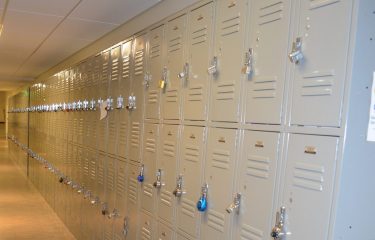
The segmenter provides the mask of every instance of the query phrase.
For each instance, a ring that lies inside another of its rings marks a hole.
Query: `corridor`
[[[57,216],[30,182],[25,177],[9,157],[7,142],[5,136],[5,128],[4,124],[0,124],[0,210],[0,240],[42,240],[46,239],[51,240],[66,240],[75,239],[62,222]]]

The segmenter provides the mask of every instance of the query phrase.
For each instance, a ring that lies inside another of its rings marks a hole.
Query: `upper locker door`
[[[252,240],[253,239],[269,239],[269,233],[273,223],[273,207],[275,196],[276,174],[276,170],[279,165],[278,154],[280,134],[272,132],[249,131],[245,131],[242,155],[238,170],[238,190],[241,194],[240,210],[235,218],[234,239]]]
[[[121,65],[121,78],[119,86],[121,96],[124,96],[124,104],[126,101],[126,97],[129,96],[130,85],[131,75],[131,63],[132,43],[131,39],[122,44],[121,49],[121,56],[122,60]],[[119,117],[117,123],[118,138],[117,139],[117,155],[122,158],[127,158],[128,131],[129,119],[129,112],[123,109],[119,111]]]
[[[160,157],[158,160],[158,169],[160,169],[160,180],[158,199],[158,216],[165,221],[170,224],[174,223],[174,219],[175,200],[173,194],[173,190],[175,189],[177,165],[178,157],[178,149],[179,129],[178,125],[164,125],[161,136],[161,141],[162,145],[160,151]],[[158,179],[155,176],[156,184]],[[159,172],[156,172],[154,176],[158,174]]]
[[[183,15],[168,22],[166,35],[167,53],[167,62],[166,66],[168,71],[167,81],[160,85],[165,85],[163,90],[163,119],[169,119],[176,120],[180,119],[181,109],[181,82],[177,75],[183,71],[184,63],[184,49],[186,30],[186,15]]]
[[[144,173],[143,171],[144,180],[142,184],[141,199],[141,208],[149,213],[149,214],[154,215],[154,211],[155,203],[154,205],[155,197],[155,192],[153,185],[156,168],[158,147],[159,138],[158,140],[159,132],[159,124],[151,124],[145,123],[145,129],[144,136],[143,161]]]
[[[239,132],[235,129],[227,129],[211,128],[209,132],[206,164],[205,169],[205,178],[208,185],[207,204],[208,208],[206,213],[204,216],[204,223],[202,224],[201,239],[231,239],[231,232],[232,218],[226,211],[226,209],[233,200],[235,172],[237,162],[238,138]]]
[[[306,125],[339,127],[341,124],[341,115],[348,53],[349,39],[351,23],[352,1],[336,0],[301,0],[298,11],[299,15],[299,28],[297,37],[299,37],[302,45],[300,50],[296,49],[291,51],[299,57],[303,55],[303,59],[296,63],[293,81],[291,120],[291,125]],[[292,40],[297,42],[297,38]]]
[[[142,130],[143,114],[144,102],[144,98],[143,100],[145,86],[144,85],[144,81],[146,65],[146,45],[147,35],[143,34],[134,39],[133,46],[133,70],[131,87],[131,91],[129,96],[129,100],[130,120],[131,127],[130,132],[129,158],[134,161],[140,162],[140,149],[142,137],[141,138]],[[132,100],[134,104],[134,108],[131,107]]]
[[[211,72],[213,77],[213,85],[211,93],[211,120],[221,122],[240,122],[240,105],[241,87],[244,76],[241,72],[243,65],[244,46],[246,33],[246,20],[248,4],[248,0],[219,0],[217,3],[217,13],[216,28],[214,50],[214,57],[212,60],[212,65],[209,72]]]
[[[207,72],[212,44],[213,23],[213,3],[209,3],[192,11],[189,16],[189,28],[188,32],[189,40],[189,61],[188,76],[183,83],[184,89],[184,120],[206,120],[207,118],[209,91],[209,76]]]
[[[111,49],[111,74],[109,90],[109,95],[108,99],[113,102],[112,103],[111,109],[108,113],[108,153],[114,155],[116,154],[118,133],[117,124],[119,116],[121,109],[117,109],[117,99],[120,95],[119,87],[120,85],[120,73],[121,67],[120,69],[121,59],[121,45]]]
[[[205,142],[206,129],[202,127],[185,126],[183,131],[180,163],[179,172],[182,176],[182,190],[186,192],[186,193],[182,195],[178,202],[179,204],[177,211],[178,220],[177,221],[178,228],[183,231],[196,238],[199,236],[199,232],[201,220],[200,215],[196,208],[196,202],[200,195],[200,191],[202,184],[204,164]]]
[[[291,233],[287,237],[288,240],[298,240],[303,239],[305,240],[328,239],[328,231],[329,231],[333,192],[337,157],[338,138],[336,137],[291,134],[289,138],[288,150],[287,151],[286,182],[283,201],[284,202],[286,218],[286,230]]]
[[[126,224],[128,220],[127,213],[127,181],[128,167],[126,162],[119,160],[121,161],[117,161],[117,166],[116,171],[117,169],[116,180],[116,195],[115,200],[116,198],[115,208],[118,214],[119,215],[115,218],[114,229],[114,240],[121,240],[125,239],[126,235]]]
[[[243,72],[247,78],[246,83],[246,111],[245,122],[251,123],[281,124],[281,119],[284,88],[286,75],[287,53],[289,34],[289,29],[291,0],[268,0],[266,1],[252,1],[250,15],[251,21],[250,32],[250,45],[246,52],[247,55],[245,59]],[[248,72],[245,71],[248,66]]]
[[[163,59],[164,48],[163,50],[164,30],[164,25],[163,25],[151,30],[149,33],[149,38],[148,73],[145,80],[146,89],[145,104],[145,119],[160,119],[160,93],[159,81],[162,77],[163,65],[164,57]]]

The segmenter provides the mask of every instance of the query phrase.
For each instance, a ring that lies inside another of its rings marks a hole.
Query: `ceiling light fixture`
[[[9,0],[5,0],[5,2],[2,13],[0,21],[0,35],[1,37],[4,27],[4,21],[5,17],[9,2]]]

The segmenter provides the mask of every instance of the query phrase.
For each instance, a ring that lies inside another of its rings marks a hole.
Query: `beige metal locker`
[[[138,207],[139,197],[139,189],[140,187],[137,181],[138,170],[138,166],[133,164],[129,163],[129,173],[127,179],[127,206],[128,210],[127,212],[128,220],[126,226],[127,224],[127,230],[128,228],[126,239],[130,240],[135,239],[137,239],[137,234],[139,215]]]
[[[211,62],[211,65],[208,71],[212,75],[211,102],[211,120],[219,122],[240,122],[240,109],[241,89],[244,76],[241,72],[243,66],[245,47],[246,25],[246,21],[248,9],[248,0],[218,0],[216,9],[217,19],[216,17],[214,52],[214,56]]]
[[[104,222],[104,238],[105,240],[109,240],[113,239],[114,232],[113,231],[113,219],[115,218],[114,214],[116,213],[115,205],[116,187],[116,164],[117,160],[109,156],[108,156],[106,160],[106,174],[105,189],[106,195],[105,193],[106,210],[107,210],[105,215],[106,215]]]
[[[292,80],[293,89],[292,94],[291,125],[307,125],[337,127],[341,126],[341,119],[342,105],[344,90],[344,83],[346,78],[349,37],[351,27],[352,1],[316,1],[302,0],[296,10],[298,13],[295,20],[298,24],[298,29],[294,40],[294,49],[292,49],[290,54],[296,57],[291,59],[295,65]],[[297,61],[302,55],[303,59]]]
[[[202,185],[205,162],[204,163],[205,156],[206,132],[206,128],[202,127],[184,126],[181,143],[180,164],[178,173],[182,175],[182,189],[184,193],[178,198],[177,213],[177,225],[178,229],[183,231],[196,238],[199,236],[201,219],[201,215],[196,208],[196,202],[200,195],[200,190]]]
[[[160,222],[158,222],[157,229],[157,238],[155,239],[162,240],[173,240],[175,239],[175,235],[172,229],[168,227],[164,224]]]
[[[115,208],[118,214],[114,219],[114,240],[121,240],[126,239],[128,228],[128,222],[129,220],[127,204],[127,184],[128,168],[128,164],[122,160],[118,160],[117,163],[116,186],[116,195],[115,200],[116,198]]]
[[[293,134],[290,134],[287,153],[287,164],[285,174],[286,178],[284,194],[282,206],[285,206],[285,223],[288,234],[288,239],[292,240],[303,239],[309,240],[316,239],[328,239],[329,224],[331,216],[332,199],[336,169],[337,149],[339,139],[335,137]]]
[[[233,239],[242,239],[246,240],[253,239],[269,239],[269,229],[273,227],[274,203],[277,192],[274,190],[278,183],[276,178],[277,170],[281,167],[281,162],[279,158],[279,148],[280,134],[275,132],[245,131],[244,135],[243,148],[237,176],[238,183],[237,192],[241,194],[239,207],[236,209],[231,209],[234,216],[234,226]]]
[[[232,223],[232,217],[225,211],[229,204],[233,201],[235,172],[237,163],[237,156],[239,131],[235,129],[229,129],[209,128],[206,165],[205,170],[205,176],[208,186],[208,208],[204,215],[204,219],[201,231],[201,239],[230,239]]]
[[[150,240],[155,239],[154,237],[155,235],[154,231],[154,227],[153,218],[150,216],[142,212],[140,214],[139,233],[139,238],[143,240]]]
[[[209,83],[210,79],[207,70],[209,66],[209,59],[211,55],[212,45],[213,23],[213,3],[211,2],[190,12],[189,16],[188,37],[188,74],[183,83],[184,91],[184,109],[183,114],[185,120],[206,120],[208,112],[209,92]]]
[[[145,119],[160,119],[160,105],[161,91],[159,86],[159,82],[162,78],[163,73],[164,49],[164,30],[165,26],[161,25],[151,30],[148,35],[148,70],[145,76],[145,85],[146,89],[145,98]]]
[[[155,197],[156,191],[153,185],[155,178],[154,178],[156,170],[158,151],[159,141],[158,137],[159,137],[159,124],[150,124],[146,123],[145,126],[144,136],[143,159],[142,163],[143,169],[141,169],[144,179],[142,183],[141,192],[141,206],[142,210],[147,212],[148,214],[153,215],[155,214],[155,203],[156,199]]]
[[[245,123],[281,124],[284,100],[283,98],[285,86],[286,73],[289,35],[290,30],[291,0],[285,0],[283,1],[251,1],[250,16],[250,32],[248,49],[244,52],[246,53],[243,68],[246,80],[246,108]]]
[[[175,209],[176,201],[173,192],[175,188],[176,179],[177,175],[176,173],[178,164],[178,149],[179,129],[179,125],[163,125],[161,136],[160,157],[158,160],[156,176],[155,177],[154,186],[158,191],[158,202],[157,200],[158,217],[169,224],[173,224],[175,220]]]
[[[184,47],[186,35],[186,15],[182,15],[168,22],[166,30],[166,43],[167,47],[166,64],[166,69],[167,73],[166,80],[161,80],[160,85],[163,89],[163,98],[162,102],[163,110],[163,118],[170,120],[176,120],[180,119],[181,110],[182,86],[181,80],[179,79],[178,75],[184,71],[185,60],[185,56]]]

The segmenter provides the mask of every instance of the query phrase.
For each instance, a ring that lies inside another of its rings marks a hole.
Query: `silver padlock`
[[[295,42],[293,42],[292,51],[289,55],[289,58],[291,62],[297,64],[297,65],[303,60],[304,56],[302,52],[302,39],[301,37],[297,37]]]
[[[211,59],[211,63],[210,67],[208,67],[207,71],[209,75],[211,75],[215,77],[218,73],[218,60],[217,56],[214,56],[212,60]]]
[[[177,184],[176,188],[173,192],[174,196],[179,198],[180,197],[184,194],[186,194],[186,193],[182,188],[183,180],[183,176],[180,174],[177,179]]]
[[[292,233],[288,232],[287,232],[285,224],[286,216],[286,208],[281,206],[280,211],[281,212],[277,212],[276,217],[276,221],[275,225],[272,230],[270,235],[271,235],[272,238],[276,240],[286,240],[286,237]]]
[[[226,210],[228,214],[229,213],[236,212],[238,215],[239,213],[239,212],[241,201],[241,195],[240,193],[236,193],[234,197],[233,202],[228,206]]]
[[[154,187],[158,189],[159,189],[164,185],[161,181],[161,174],[162,170],[160,169],[159,168],[156,174],[156,180],[153,184]]]

